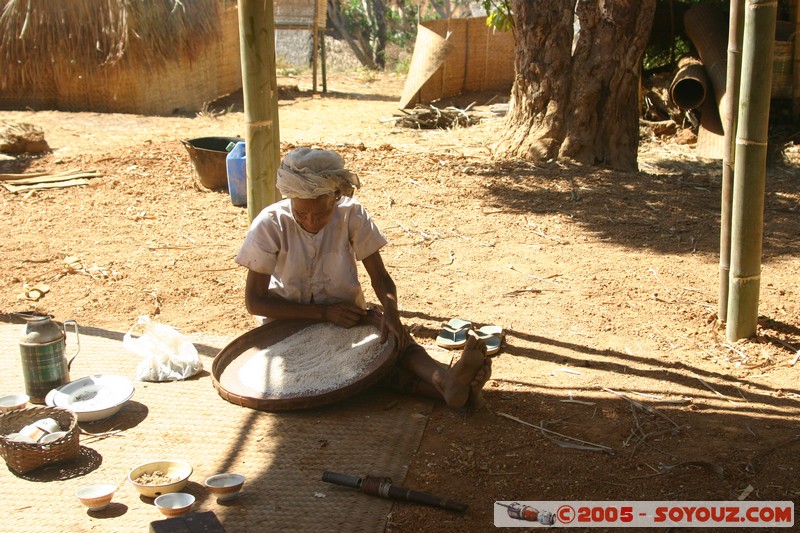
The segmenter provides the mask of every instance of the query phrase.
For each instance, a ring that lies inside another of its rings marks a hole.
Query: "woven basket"
[[[56,407],[37,406],[13,411],[0,415],[0,453],[11,470],[20,473],[27,473],[43,466],[70,460],[77,456],[79,452],[79,431],[76,414],[67,409]],[[37,444],[18,442],[7,439],[6,435],[18,432],[27,425],[44,418],[51,418],[57,421],[66,435],[48,444]]]

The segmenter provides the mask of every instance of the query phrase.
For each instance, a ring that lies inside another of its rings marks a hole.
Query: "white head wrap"
[[[326,194],[334,194],[338,191],[345,196],[352,196],[356,188],[360,188],[360,181],[357,175],[344,168],[344,159],[335,151],[326,150],[303,147],[295,149],[287,154],[279,167],[276,186],[284,197],[289,198],[313,199]]]

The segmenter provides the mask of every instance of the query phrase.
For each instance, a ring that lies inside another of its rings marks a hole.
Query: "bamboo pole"
[[[276,201],[280,197],[276,187],[276,179],[280,156],[280,146],[278,112],[278,97],[275,52],[275,36],[272,0],[238,0],[244,106],[247,186],[247,202],[248,214],[251,221],[266,206]]]
[[[727,108],[724,113],[725,121],[723,128],[725,139],[723,150],[720,239],[720,261],[718,315],[719,322],[727,323],[728,303],[728,291],[730,279],[731,220],[737,114],[741,66],[741,51],[744,21],[744,0],[731,0],[730,5],[729,32],[727,58],[726,87],[729,97],[725,102]]]
[[[766,165],[772,70],[772,62],[763,59],[773,57],[777,4],[776,0],[746,0],[745,7],[741,78],[735,153],[731,235],[731,263],[726,335],[729,342],[756,335],[760,287]]]
[[[792,18],[795,23],[795,29],[793,37],[794,44],[793,49],[793,58],[792,65],[793,69],[792,84],[792,114],[794,122],[797,123],[800,118],[800,9],[798,9],[798,4],[800,0],[795,0],[791,3],[792,9]]]
[[[327,94],[326,61],[326,31],[324,27],[321,30],[322,39],[321,37],[321,63],[322,85],[322,92]]]
[[[313,49],[312,53],[313,91],[315,94],[317,91],[317,73],[318,61],[319,39],[319,4],[315,0],[313,26],[311,29],[312,33]]]

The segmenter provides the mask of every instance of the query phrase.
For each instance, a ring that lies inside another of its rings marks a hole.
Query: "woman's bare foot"
[[[475,375],[470,385],[470,392],[467,403],[467,408],[475,410],[479,409],[484,406],[485,402],[483,398],[482,391],[485,385],[491,377],[491,358],[485,357],[483,366],[482,366]]]
[[[482,339],[470,335],[459,359],[447,373],[442,381],[442,394],[448,406],[454,408],[463,407],[469,399],[473,386],[482,379],[479,375],[485,373],[486,355],[487,348]],[[481,382],[478,391],[483,386]]]

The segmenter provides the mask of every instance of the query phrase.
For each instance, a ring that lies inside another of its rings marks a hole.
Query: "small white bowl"
[[[204,483],[208,490],[217,497],[218,501],[226,501],[231,500],[239,496],[241,490],[246,478],[243,475],[234,473],[224,473],[212,476],[206,479]]]
[[[61,431],[61,427],[57,421],[51,418],[46,418],[35,421],[32,425],[43,430],[49,434],[55,433]]]
[[[154,504],[164,516],[170,517],[174,517],[182,515],[190,511],[195,501],[195,497],[188,493],[176,492],[161,495],[155,499]]]
[[[7,437],[5,438],[13,442],[27,443],[31,444],[35,444],[37,442],[30,438],[19,433],[12,433],[5,436]]]
[[[100,484],[87,486],[80,489],[75,493],[82,504],[87,507],[88,511],[98,511],[103,509],[109,505],[118,486],[107,484]]]
[[[30,398],[27,394],[17,394],[7,395],[0,398],[0,413],[5,413],[24,408],[30,400]]]
[[[39,440],[39,444],[46,444],[54,442],[58,440],[67,435],[67,432],[62,431],[58,431],[44,436]]]
[[[42,438],[48,434],[46,431],[32,424],[30,424],[20,429],[19,434],[24,437],[34,442],[39,442]]]

